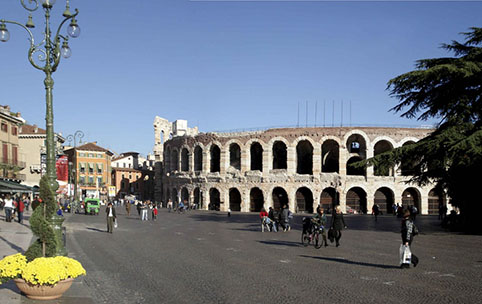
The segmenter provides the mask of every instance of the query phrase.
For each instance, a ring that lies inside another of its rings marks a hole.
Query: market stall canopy
[[[0,193],[28,193],[39,192],[34,190],[34,188],[11,181],[4,180],[0,180]]]

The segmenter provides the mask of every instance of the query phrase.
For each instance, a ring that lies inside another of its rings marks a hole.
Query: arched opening
[[[181,194],[181,200],[184,202],[189,202],[189,193],[188,189],[184,187],[183,189],[182,187]]]
[[[415,174],[415,163],[413,159],[403,159],[403,157],[400,163],[400,167],[401,175],[404,176],[411,176]],[[415,144],[415,142],[413,141],[407,141],[401,146],[403,147],[407,147],[407,146]]]
[[[171,161],[170,165],[171,167],[171,171],[177,171],[179,170],[178,166],[179,162],[179,154],[177,150],[175,149],[174,148],[171,152]]]
[[[352,164],[362,160],[363,159],[357,156],[353,156],[347,161],[346,168],[347,175],[356,175],[365,176],[366,174],[366,167],[360,167],[362,168],[354,167],[353,168]]]
[[[220,149],[217,145],[213,145],[210,150],[210,172],[220,172]]]
[[[185,148],[183,148],[181,154],[181,171],[187,172],[188,170],[189,172],[189,154],[187,149]]]
[[[238,170],[242,169],[241,168],[241,150],[238,144],[234,143],[232,143],[229,148],[230,156],[230,166]]]
[[[407,188],[402,194],[402,205],[405,207],[411,206],[415,206],[418,210],[419,214],[421,212],[420,195],[420,194],[417,189],[413,188]]]
[[[178,202],[179,204],[178,192],[176,188],[173,188],[171,194],[172,192],[171,196],[171,199],[173,203],[173,207],[177,208]]]
[[[386,187],[383,187],[378,189],[375,193],[374,198],[374,203],[378,205],[380,209],[378,209],[382,212],[389,214],[389,213],[393,213],[393,209],[392,206],[394,202],[394,194],[392,190]]]
[[[287,169],[287,148],[285,144],[281,141],[276,141],[273,145],[272,151],[273,153],[273,169]]]
[[[439,189],[435,188],[431,190],[430,191],[428,195],[428,214],[438,214],[441,207],[446,206],[446,198],[444,192]]]
[[[364,159],[366,155],[366,142],[363,136],[359,134],[352,134],[347,140],[346,146],[349,152],[350,153],[354,153],[358,154]]]
[[[209,210],[215,210],[219,211],[221,202],[220,199],[220,192],[215,188],[211,188],[209,191],[210,199]]]
[[[334,140],[326,140],[322,145],[322,172],[330,173],[339,172],[339,147],[338,143]]]
[[[298,143],[296,148],[297,154],[297,173],[300,174],[313,174],[313,147],[309,141],[307,140],[303,140]]]
[[[277,188],[274,188],[272,193],[273,207],[276,210],[281,210],[282,207],[286,205],[287,207],[289,202],[288,196],[286,192],[283,188],[279,187],[275,187]]]
[[[229,204],[231,211],[241,211],[241,195],[237,188],[231,188],[229,191]]]
[[[165,168],[166,172],[171,172],[171,168],[170,164],[171,158],[171,151],[170,147],[167,147],[165,154],[164,163]]]
[[[389,141],[385,140],[381,140],[376,143],[374,147],[374,156],[387,152],[393,149],[392,145]],[[377,176],[393,176],[393,167],[386,167],[374,165],[374,175]]]
[[[199,207],[197,208],[202,208],[201,203],[201,195],[199,187],[196,187],[194,190],[194,201],[193,203],[197,206]]]
[[[264,198],[262,190],[258,189],[260,188],[254,187],[256,188],[252,188],[250,192],[250,211],[253,212],[260,212],[264,205]]]
[[[339,204],[339,196],[335,189],[336,188],[328,187],[330,188],[325,188],[322,192],[320,198],[320,202],[321,206],[327,213],[331,213],[335,206]]]
[[[260,143],[256,142],[253,142],[250,148],[250,160],[251,158],[250,170],[257,170],[262,171],[263,163],[262,165],[263,157],[263,149]]]
[[[346,198],[347,212],[351,212],[347,209],[350,208],[357,213],[361,213],[366,214],[367,212],[367,195],[365,191],[361,188],[359,187],[355,187],[350,189],[347,193]]]
[[[202,171],[203,156],[203,152],[201,147],[197,145],[194,151],[194,171]]]
[[[296,192],[296,200],[297,212],[302,212],[313,213],[313,196],[311,190],[306,187],[300,187]]]

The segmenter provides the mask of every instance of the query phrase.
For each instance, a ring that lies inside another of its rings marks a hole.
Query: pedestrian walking
[[[282,210],[280,214],[280,223],[282,227],[284,232],[290,231],[291,228],[290,227],[289,221],[292,216],[291,212],[287,206],[288,205],[284,205]]]
[[[106,209],[107,228],[107,232],[109,233],[113,233],[113,230],[114,222],[116,219],[116,212],[114,207],[111,202],[109,202]]]
[[[148,221],[148,215],[147,211],[148,207],[147,203],[149,202],[141,202],[140,204],[141,216],[141,220],[143,221],[145,221],[143,220]]]
[[[372,213],[375,217],[375,221],[377,221],[377,218],[380,212],[380,208],[379,208],[378,204],[375,203],[372,208]]]
[[[138,215],[141,216],[141,211],[143,204],[141,201],[137,201],[136,199],[135,204],[136,202],[136,206],[138,213]]]
[[[32,209],[33,211],[40,205],[41,201],[38,196],[39,195],[36,195],[32,203]]]
[[[157,220],[158,210],[157,206],[155,203],[152,210],[152,219],[153,221]]]
[[[331,223],[331,228],[333,228],[335,240],[336,240],[336,247],[340,246],[339,240],[340,241],[342,234],[342,230],[347,228],[347,226],[344,220],[343,214],[341,210],[341,207],[342,206],[338,205],[335,207],[335,211],[332,216]]]
[[[5,212],[6,222],[11,222],[12,217],[12,213],[14,210],[14,202],[10,194],[7,194],[4,200],[4,206]]]
[[[229,207],[228,210],[227,216],[230,217],[231,215],[231,210]]]
[[[130,215],[131,205],[129,201],[128,200],[125,206],[126,212],[129,217]]]
[[[414,267],[418,266],[419,261],[418,257],[412,253],[410,247],[413,241],[414,236],[418,234],[418,230],[411,218],[410,211],[406,210],[403,215],[403,219],[401,225],[401,229],[402,245],[406,247],[405,249],[406,251],[407,247],[410,252],[411,256],[410,260]],[[402,259],[400,267],[403,268],[409,268],[411,264],[405,262],[407,261]]]
[[[316,214],[312,217],[311,221],[320,228],[320,234],[322,235],[323,243],[324,241],[324,246],[327,247],[328,245],[326,232],[326,228],[327,219],[323,209],[321,206],[317,206]]]
[[[272,231],[277,232],[278,229],[277,224],[277,215],[272,207],[269,207],[268,218],[269,218],[271,223]]]
[[[167,205],[168,211],[168,212],[172,212],[171,211],[173,207],[173,203],[171,199],[168,199]]]
[[[22,199],[18,199],[16,203],[16,211],[18,215],[18,223],[23,223],[23,215],[25,207],[25,205]]]

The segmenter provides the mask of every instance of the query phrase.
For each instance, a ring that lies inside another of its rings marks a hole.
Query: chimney
[[[38,128],[36,124],[33,125],[34,129],[34,133],[38,133]]]

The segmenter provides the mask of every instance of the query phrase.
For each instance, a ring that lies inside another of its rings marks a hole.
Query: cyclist
[[[320,235],[322,236],[325,248],[326,247],[328,246],[325,225],[326,227],[327,219],[323,209],[321,206],[318,206],[315,215],[312,217],[311,222],[316,226],[314,227],[319,227],[320,231]]]

